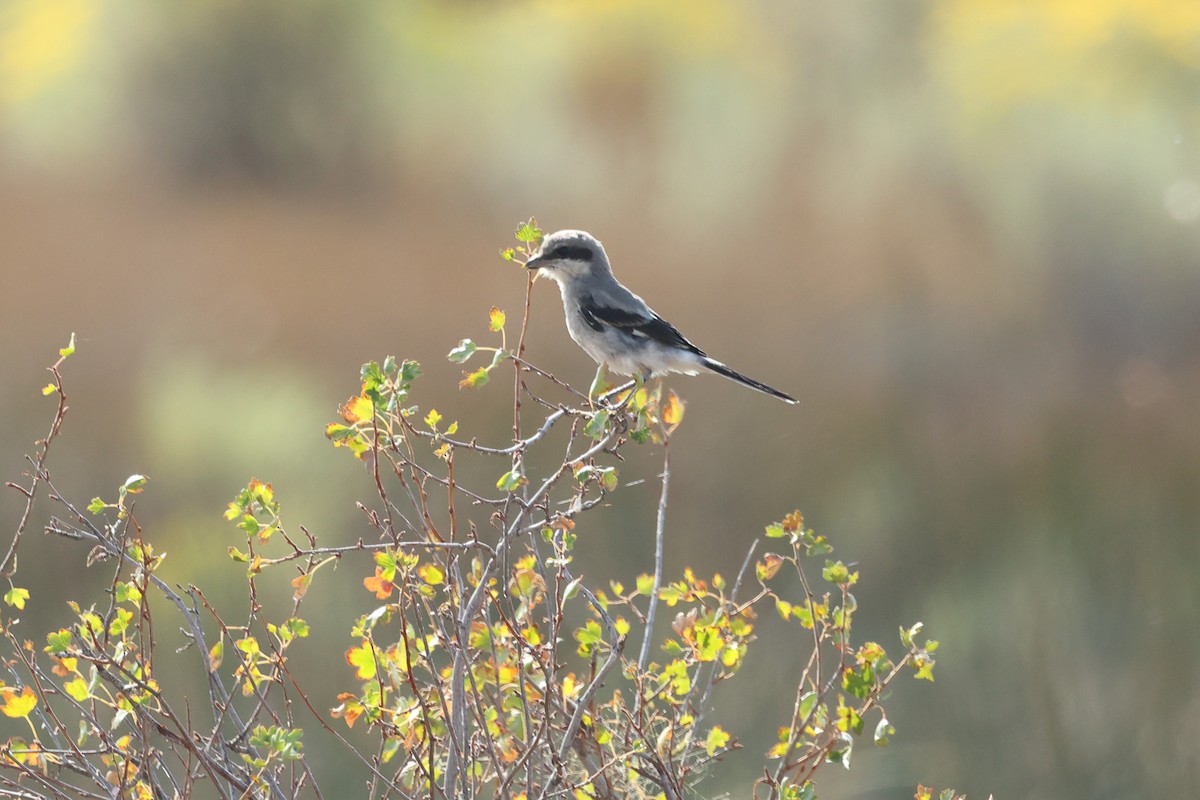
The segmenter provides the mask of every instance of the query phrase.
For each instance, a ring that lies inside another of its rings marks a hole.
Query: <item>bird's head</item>
[[[544,275],[561,283],[565,280],[603,271],[611,271],[607,256],[601,243],[587,232],[578,230],[563,230],[545,236],[539,247],[525,264],[527,269],[536,270],[538,275]]]

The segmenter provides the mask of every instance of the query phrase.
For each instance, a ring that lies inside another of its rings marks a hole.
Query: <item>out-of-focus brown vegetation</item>
[[[888,705],[898,733],[890,749],[858,756],[845,796],[900,796],[920,781],[1001,797],[1190,796],[1200,779],[1200,536],[1200,147],[1200,10],[1176,0],[1049,0],[1037,3],[961,0],[931,5],[656,0],[650,3],[216,2],[176,11],[142,0],[9,0],[0,6],[1,463],[10,477],[48,420],[41,370],[74,329],[80,348],[65,379],[73,408],[54,468],[59,487],[86,500],[140,471],[153,478],[138,513],[183,580],[220,584],[232,535],[219,513],[250,474],[273,481],[294,520],[335,541],[365,534],[350,499],[368,487],[320,436],[363,361],[390,353],[423,361],[427,404],[506,427],[504,406],[455,389],[458,371],[443,355],[462,336],[480,336],[491,303],[516,311],[523,278],[496,256],[516,221],[535,212],[545,228],[585,227],[604,240],[619,275],[710,353],[803,399],[797,410],[707,378],[672,382],[690,402],[688,421],[675,440],[668,570],[732,571],[757,527],[797,505],[872,577],[864,604],[922,620],[943,641],[937,685]],[[630,580],[652,551],[653,480],[579,534],[584,571]],[[566,337],[554,290],[539,286],[528,353],[539,364],[585,385],[593,368]],[[748,664],[726,712],[750,722],[776,703],[770,679],[787,657]],[[336,653],[343,622],[366,602],[349,583],[343,607],[312,623]],[[736,756],[727,761],[734,795],[751,780]],[[43,574],[44,586],[90,580],[82,574]],[[17,498],[0,496],[6,520]]]

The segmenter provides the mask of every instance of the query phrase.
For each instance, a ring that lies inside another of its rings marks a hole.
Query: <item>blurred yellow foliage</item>
[[[479,36],[531,54],[557,53],[565,42],[589,52],[599,44],[606,48],[650,38],[660,50],[676,55],[703,55],[722,52],[747,52],[747,39],[761,47],[762,20],[756,6],[732,0],[619,0],[564,3],[551,0],[484,5],[452,4],[428,0],[422,3],[399,5],[388,11],[394,35],[411,46],[467,62],[479,56],[463,46],[464,37]]]
[[[46,88],[80,61],[89,38],[94,32],[102,3],[97,0],[10,0],[0,11],[0,106],[12,106],[28,100]]]
[[[1033,101],[1051,99],[1058,102],[1141,101],[1146,79],[1165,70],[1187,72],[1200,71],[1200,3],[1171,0],[953,0],[940,6],[931,16],[928,41],[931,64],[959,96],[969,119],[987,121]]]

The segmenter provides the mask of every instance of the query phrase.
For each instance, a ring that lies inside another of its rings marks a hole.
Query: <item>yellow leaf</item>
[[[760,580],[769,580],[775,576],[778,572],[783,563],[783,559],[779,556],[775,554],[767,554],[764,559],[759,565],[759,574]]]
[[[504,312],[494,306],[490,309],[489,316],[489,329],[493,332],[498,332],[504,328],[506,320],[506,316]]]
[[[223,640],[219,640],[209,651],[209,669],[214,672],[220,667],[223,660]]]
[[[356,676],[362,680],[371,680],[377,673],[377,663],[373,647],[369,641],[363,640],[362,646],[347,650],[346,657],[347,663],[356,668]]]
[[[273,500],[273,489],[272,484],[263,482],[256,478],[252,478],[248,485],[248,489],[252,496],[256,499],[264,506],[269,505]]]
[[[37,696],[30,686],[25,686],[19,696],[14,688],[6,688],[2,690],[3,704],[0,708],[4,715],[13,718],[23,718],[28,716],[37,705]]]
[[[81,703],[87,700],[89,696],[89,691],[87,682],[82,677],[78,677],[65,683],[63,689],[75,700]]]
[[[347,422],[354,424],[359,422],[370,421],[374,415],[374,410],[373,401],[368,397],[364,395],[360,395],[350,399],[339,410],[342,416]]]
[[[646,407],[650,400],[650,394],[644,384],[636,390],[633,401],[634,409],[640,411]]]
[[[719,726],[714,726],[710,731],[707,737],[706,744],[706,752],[710,757],[717,751],[726,747],[730,740],[730,734],[725,731]]]
[[[439,567],[431,563],[427,563],[420,566],[416,571],[422,580],[431,585],[438,585],[444,582],[444,574]]]
[[[670,391],[668,395],[666,406],[662,410],[662,420],[665,425],[673,429],[679,425],[683,418],[684,414],[684,403],[674,391]]]

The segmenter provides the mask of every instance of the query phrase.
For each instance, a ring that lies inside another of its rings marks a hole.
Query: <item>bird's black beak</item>
[[[537,270],[541,268],[546,264],[546,260],[540,255],[535,255],[525,262],[525,268],[529,270]]]

